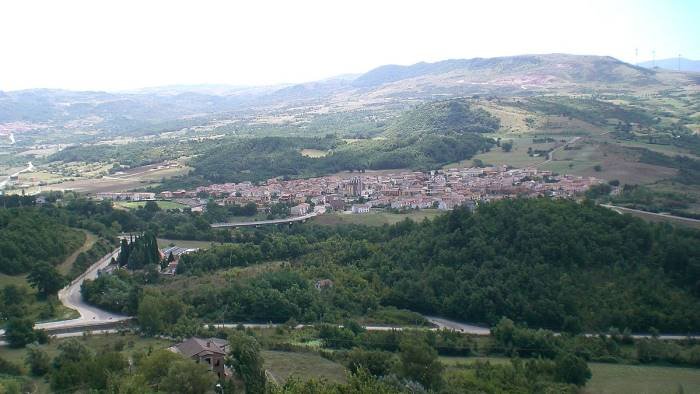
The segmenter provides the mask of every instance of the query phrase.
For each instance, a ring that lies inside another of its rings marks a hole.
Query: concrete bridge
[[[309,219],[323,213],[323,210],[319,210],[308,214],[300,216],[288,218],[281,219],[267,220],[256,221],[242,222],[238,222],[216,223],[211,224],[211,228],[224,228],[247,227],[255,227],[265,225],[270,225],[285,224],[297,222],[304,222]]]

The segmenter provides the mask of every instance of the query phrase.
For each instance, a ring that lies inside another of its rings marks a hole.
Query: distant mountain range
[[[505,57],[447,60],[434,63],[419,63],[409,66],[385,65],[372,70],[360,76],[353,82],[354,86],[362,87],[375,86],[401,80],[434,75],[451,74],[459,78],[482,79],[500,75],[495,82],[508,83],[502,78],[509,75],[519,75],[533,81],[539,80],[543,82],[612,82],[650,83],[653,79],[653,74],[644,69],[625,63],[610,57],[557,54],[527,55]]]
[[[668,58],[653,61],[649,61],[638,63],[639,66],[647,68],[652,68],[656,67],[662,69],[677,71],[679,70],[683,72],[700,72],[700,60],[695,60],[683,58]]]
[[[218,85],[186,85],[146,88],[129,92],[80,92],[40,89],[0,92],[0,123],[19,121],[51,124],[51,126],[102,132],[150,134],[187,127],[208,116],[223,114],[224,119],[235,113],[250,113],[258,110],[328,106],[338,110],[382,106],[449,97],[477,95],[502,96],[632,91],[636,89],[661,88],[700,83],[700,78],[692,74],[675,73],[632,65],[611,57],[558,54],[546,54],[489,58],[457,59],[410,65],[383,65],[360,75],[344,75],[307,83],[257,87]]]

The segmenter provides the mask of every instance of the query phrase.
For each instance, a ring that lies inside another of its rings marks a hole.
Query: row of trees
[[[130,240],[122,239],[120,252],[116,261],[121,268],[125,266],[131,270],[138,270],[150,265],[159,265],[162,260],[155,235],[151,232],[147,232],[142,235]]]

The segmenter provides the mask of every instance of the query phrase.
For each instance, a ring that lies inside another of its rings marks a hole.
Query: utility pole
[[[656,52],[655,50],[652,50],[652,56],[653,60],[652,62],[653,64],[653,68],[656,68],[655,58]]]

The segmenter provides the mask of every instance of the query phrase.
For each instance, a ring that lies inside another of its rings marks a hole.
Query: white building
[[[353,205],[352,208],[352,213],[355,214],[360,214],[369,213],[370,211],[370,206],[365,204],[361,204],[363,205]]]
[[[123,201],[136,201],[155,200],[155,193],[145,192],[118,193],[112,192],[103,192],[96,195],[98,199],[106,200]]]
[[[306,203],[301,203],[301,204],[294,206],[290,209],[291,214],[294,216],[302,216],[307,214],[310,208],[310,204]]]

